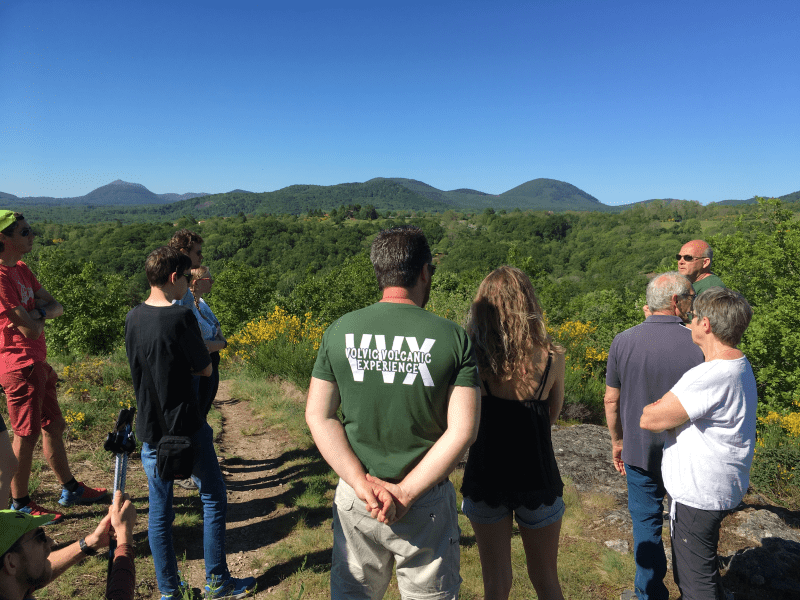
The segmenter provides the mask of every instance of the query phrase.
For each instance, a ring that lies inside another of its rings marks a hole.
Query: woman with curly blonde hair
[[[503,266],[490,273],[481,284],[471,308],[467,330],[475,347],[482,383],[481,423],[477,439],[470,450],[462,487],[464,514],[471,520],[479,550],[486,599],[508,599],[512,582],[511,543],[513,513],[516,518],[526,555],[529,576],[540,600],[564,600],[557,574],[558,541],[564,509],[563,486],[553,452],[550,430],[562,408],[564,396],[565,350],[554,344],[547,333],[541,308],[529,278],[519,269]]]

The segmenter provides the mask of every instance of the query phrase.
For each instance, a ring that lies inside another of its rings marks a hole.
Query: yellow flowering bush
[[[290,313],[280,306],[276,306],[269,315],[247,323],[240,332],[228,339],[228,347],[221,353],[223,358],[243,361],[248,368],[262,375],[284,377],[303,387],[307,386],[316,356],[326,325],[313,317],[312,313],[308,312],[301,318]]]
[[[87,359],[65,366],[62,372],[62,377],[73,387],[81,387],[81,384],[87,383],[98,386],[102,386],[104,382],[104,373],[105,362],[99,358],[87,358]]]
[[[569,320],[555,326],[548,326],[548,331],[554,341],[566,349],[565,401],[570,402],[580,402],[601,412],[603,394],[605,389],[604,376],[608,352],[597,344],[595,339],[598,328],[590,321]]]
[[[297,344],[303,342],[309,342],[315,351],[318,349],[325,329],[325,325],[315,320],[310,312],[305,314],[303,319],[289,313],[284,309],[276,305],[271,314],[266,317],[261,317],[246,324],[240,332],[228,338],[228,347],[221,352],[222,358],[236,358],[246,361],[252,358],[257,347],[266,342],[270,342],[279,338],[290,344]]]
[[[793,412],[786,415],[781,415],[771,410],[766,416],[758,419],[759,424],[764,426],[774,424],[780,426],[783,431],[790,437],[800,440],[800,412]],[[795,404],[800,408],[800,402]]]
[[[793,403],[793,411],[783,414],[772,411],[757,419],[757,439],[751,474],[751,480],[754,486],[762,491],[796,502],[800,501],[800,432],[800,398]]]
[[[593,373],[599,368],[604,368],[609,354],[606,349],[595,347],[593,336],[598,328],[590,322],[572,321],[566,321],[560,325],[548,329],[551,336],[556,341],[567,349],[568,361],[589,373]]]
[[[76,439],[79,437],[77,432],[84,430],[86,423],[86,416],[84,412],[79,412],[68,409],[64,417],[66,422],[67,428],[65,433],[67,437]]]

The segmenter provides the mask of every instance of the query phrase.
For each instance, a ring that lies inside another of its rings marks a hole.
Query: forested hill
[[[70,198],[36,197],[27,197],[19,198],[12,194],[0,192],[0,200],[8,205],[12,204],[16,207],[25,208],[29,206],[38,207],[48,207],[52,206],[65,207],[108,206],[134,206],[156,204],[164,204],[209,195],[205,193],[188,193],[178,194],[174,193],[156,194],[141,184],[116,180],[83,196]]]
[[[495,195],[472,189],[440,190],[423,182],[405,178],[375,178],[363,183],[344,183],[330,186],[308,185],[293,185],[276,191],[257,193],[238,189],[225,193],[211,195],[203,193],[169,194],[155,194],[142,185],[118,180],[78,198],[20,198],[0,191],[0,202],[6,207],[24,211],[31,220],[67,223],[174,221],[187,216],[197,219],[262,214],[282,215],[323,214],[345,206],[350,213],[361,213],[365,216],[401,211],[420,213],[440,213],[450,210],[469,213],[505,210],[530,210],[562,213],[567,211],[618,212],[655,202],[679,203],[692,201],[674,200],[649,200],[633,204],[610,206],[575,186],[565,182],[544,178],[531,180],[501,194]],[[781,197],[784,202],[794,202],[800,198],[800,191]],[[750,204],[755,200],[726,200],[718,204]]]

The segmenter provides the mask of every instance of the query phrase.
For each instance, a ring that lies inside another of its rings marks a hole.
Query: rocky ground
[[[723,566],[723,583],[727,589],[734,592],[736,600],[797,600],[800,596],[800,512],[786,510],[772,504],[758,494],[749,494],[738,508],[723,521],[720,535],[719,552]],[[610,458],[610,437],[606,428],[594,424],[556,428],[553,433],[553,445],[562,475],[571,479],[580,492],[604,492],[615,498],[618,505],[596,521],[591,536],[618,552],[630,552],[633,545],[630,516],[627,511],[627,495],[625,479],[612,468]],[[667,552],[669,557],[669,545],[667,540]]]

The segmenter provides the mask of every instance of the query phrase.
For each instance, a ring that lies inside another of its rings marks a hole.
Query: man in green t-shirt
[[[704,240],[692,240],[682,246],[677,256],[678,264],[678,271],[689,279],[696,294],[699,295],[708,288],[716,286],[725,287],[721,279],[711,272],[711,267],[713,252],[709,245]]]
[[[382,294],[381,301],[343,316],[325,331],[312,374],[305,417],[319,451],[340,477],[334,500],[334,538],[331,577],[331,598],[381,598],[387,589],[395,563],[401,596],[457,598],[461,580],[459,573],[459,533],[454,490],[448,476],[477,435],[480,407],[479,382],[470,340],[461,326],[423,310],[428,299],[434,269],[430,249],[423,233],[417,227],[401,227],[380,232],[373,243],[370,256]]]

